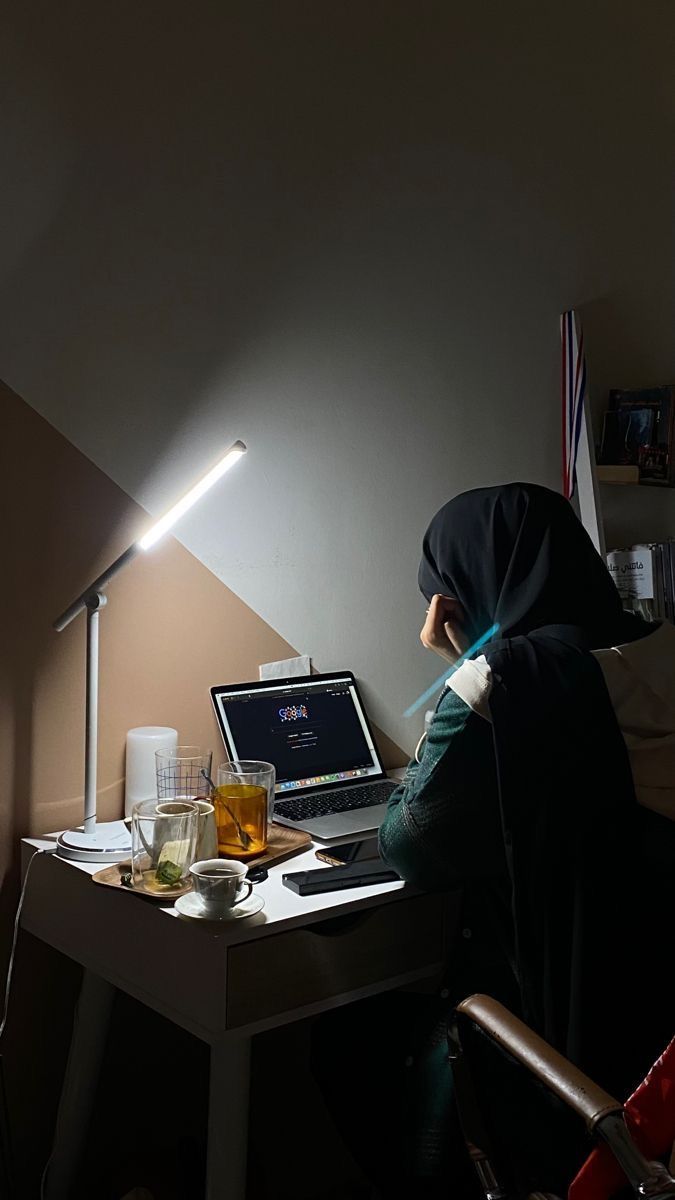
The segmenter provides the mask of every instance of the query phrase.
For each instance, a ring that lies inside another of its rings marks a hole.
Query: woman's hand
[[[425,648],[432,650],[453,665],[469,646],[462,628],[465,615],[461,605],[457,600],[439,594],[432,597],[425,622],[420,634],[420,639]]]

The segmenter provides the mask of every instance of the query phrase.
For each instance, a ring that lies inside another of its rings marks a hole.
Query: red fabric
[[[626,1124],[637,1146],[648,1159],[660,1158],[669,1153],[675,1139],[675,1037],[625,1105]],[[626,1185],[626,1177],[606,1145],[601,1143],[590,1155],[575,1178],[568,1192],[568,1200],[607,1200]]]

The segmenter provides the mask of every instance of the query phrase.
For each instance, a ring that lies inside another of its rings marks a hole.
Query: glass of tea
[[[131,819],[132,871],[134,887],[154,895],[173,894],[188,887],[190,866],[194,860],[200,810],[191,802],[170,800],[164,801],[155,799],[138,802],[133,806]]]
[[[268,762],[252,760],[227,762],[218,767],[217,786],[212,798],[215,808],[219,855],[228,858],[247,860],[263,853],[267,849],[268,826],[268,811],[273,803],[275,780],[275,767]]]

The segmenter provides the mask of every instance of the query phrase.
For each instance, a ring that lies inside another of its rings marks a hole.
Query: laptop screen
[[[270,681],[229,689],[225,687],[212,689],[214,704],[228,750],[233,759],[260,759],[273,763],[276,769],[276,793],[291,794],[303,789],[344,784],[363,778],[383,775],[383,770],[353,678],[336,675],[279,684]]]

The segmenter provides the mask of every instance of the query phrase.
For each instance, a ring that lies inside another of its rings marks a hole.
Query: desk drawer
[[[231,947],[228,955],[227,1026],[232,1028],[264,1020],[381,982],[434,966],[443,961],[449,944],[446,920],[449,896],[423,895],[323,921],[315,925]]]

